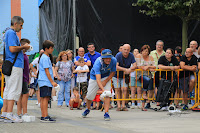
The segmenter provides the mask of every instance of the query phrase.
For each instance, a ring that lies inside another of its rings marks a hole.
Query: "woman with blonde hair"
[[[63,103],[65,97],[65,101],[67,108],[69,105],[70,95],[71,79],[73,77],[74,65],[72,61],[68,59],[68,55],[66,51],[63,51],[59,53],[57,60],[58,62],[56,63],[55,70],[58,81],[58,83],[60,86],[60,91],[58,93],[58,107],[61,107]]]

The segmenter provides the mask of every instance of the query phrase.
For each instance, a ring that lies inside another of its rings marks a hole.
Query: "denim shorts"
[[[153,81],[152,77],[151,79],[146,76],[143,76],[143,90],[145,91],[149,90],[153,90]],[[136,86],[136,81],[135,77],[131,77],[131,86]],[[141,87],[142,85],[140,81],[141,80],[137,80],[137,87]]]
[[[119,78],[118,81],[116,77],[113,77],[112,80],[113,80],[114,88],[128,87],[128,84],[125,83],[125,78],[123,81],[123,78]]]
[[[40,97],[51,97],[52,89],[52,87],[45,86],[41,86],[43,87],[40,87]]]
[[[135,77],[131,77],[131,82],[130,86],[136,86],[136,78]],[[137,82],[137,87],[141,87],[141,83],[138,79]]]

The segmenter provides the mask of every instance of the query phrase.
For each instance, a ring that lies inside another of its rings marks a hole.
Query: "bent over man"
[[[104,102],[104,106],[105,110],[104,119],[106,120],[110,120],[110,117],[108,113],[110,104],[111,94],[111,80],[114,75],[115,75],[116,67],[116,62],[117,64],[116,58],[112,56],[112,51],[108,49],[106,49],[102,51],[102,55],[96,60],[92,69],[90,73],[90,77],[88,89],[87,96],[86,95],[87,103],[87,107],[86,109],[82,114],[83,119],[85,117],[89,114],[92,101],[94,99],[99,88],[104,92],[104,95],[106,92],[106,96]]]

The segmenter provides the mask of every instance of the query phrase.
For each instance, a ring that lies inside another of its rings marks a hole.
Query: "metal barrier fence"
[[[200,102],[199,92],[200,82],[200,78],[198,78],[198,82],[197,81],[197,75],[194,71],[195,81],[195,88],[194,86],[195,91],[194,98],[187,98],[187,100],[195,100],[195,104],[193,105],[191,109],[197,107],[199,104],[200,106],[199,100]],[[153,78],[152,76],[153,82],[153,92],[154,92],[156,87],[155,84],[155,73],[156,71],[159,72],[159,81],[161,78],[161,72],[165,72],[166,78],[167,80],[167,76],[170,71],[171,73],[171,81],[173,81],[173,76],[174,72],[170,70],[155,69],[155,72],[152,72]],[[117,98],[119,97],[118,94],[114,97],[116,97],[116,99],[111,99],[114,101],[130,101],[144,100],[144,98],[143,97],[139,98],[138,99],[136,94],[135,97],[136,98],[131,98],[130,94],[129,93],[128,98],[125,98],[124,94],[121,99]],[[135,87],[137,87],[137,83],[138,79],[137,74],[139,71],[143,76],[144,71],[141,69],[136,69],[135,72]],[[178,85],[176,89],[175,87],[175,93],[178,90],[179,86],[179,76],[181,71],[185,71],[182,69],[177,69],[179,70],[175,70],[175,71],[177,75]],[[174,97],[173,92],[170,97],[169,100],[184,100],[184,98],[181,98],[181,97],[178,92],[177,97]],[[156,100],[155,95],[155,93],[153,93],[153,97],[149,97],[149,93],[147,97],[147,99],[150,100]],[[117,87],[118,89],[119,77],[119,70],[117,70]],[[125,85],[125,73],[123,76],[123,88]],[[143,77],[142,75],[141,78],[141,88],[143,88]],[[198,77],[200,77],[200,70],[198,73]],[[129,89],[131,84],[129,80]],[[150,73],[150,71],[148,71],[148,76]],[[185,79],[185,73],[184,75],[184,81]],[[198,83],[198,85],[196,84]],[[131,77],[130,78],[131,80]]]
[[[188,98],[188,100],[195,100],[195,104],[191,107],[193,108],[198,107],[200,104],[200,96],[199,92],[200,84],[200,78],[198,78],[198,82],[196,82],[195,83],[195,94],[194,98]],[[140,97],[142,98],[130,98],[130,95],[129,97],[128,95],[129,98],[124,98],[124,95],[123,98],[119,99],[118,100],[118,96],[117,94],[116,99],[111,99],[114,101],[122,101],[126,100],[124,101],[137,100],[144,100],[144,98]],[[1,77],[2,75],[1,79],[2,83],[1,81],[1,97],[3,98],[4,85],[5,83],[4,84],[5,79],[4,81],[4,76],[1,69],[0,68]],[[169,70],[156,69],[154,70],[159,72],[159,79],[161,79],[161,72],[166,72],[166,77],[167,79],[167,75],[169,71],[171,71],[172,78],[170,79],[173,80],[173,72],[174,71]],[[176,99],[173,94],[172,94],[170,98],[168,99],[171,100],[183,100],[183,97],[182,99],[178,93],[178,95]],[[135,72],[136,72],[135,74],[136,78],[134,79],[136,79],[136,83],[135,87],[137,87],[137,74],[140,70],[142,76],[144,71],[141,69],[136,69]],[[177,71],[176,69],[178,81],[178,89],[179,87],[179,75],[180,71],[184,71],[182,69],[178,69]],[[153,90],[155,90],[155,74],[153,74]],[[154,94],[152,98],[149,97],[149,94],[148,96],[148,100],[156,100],[155,96]],[[119,71],[117,71],[117,82],[120,82],[118,81],[119,79]],[[125,75],[123,75],[123,87],[125,84]],[[141,88],[143,88],[143,78],[141,78]],[[195,72],[194,71],[195,80],[197,81],[197,76]],[[200,70],[198,73],[198,77],[200,77]],[[148,74],[150,73],[148,70]],[[130,82],[129,80],[129,84],[130,86]],[[117,87],[118,89],[118,85],[117,83]],[[197,84],[198,83],[198,86]]]

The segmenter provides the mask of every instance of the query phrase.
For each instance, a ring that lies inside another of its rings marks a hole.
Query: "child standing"
[[[37,86],[37,75],[35,75],[35,74],[31,68],[30,69],[30,79],[31,77],[30,81],[30,85],[29,96],[32,97],[34,93]],[[35,65],[34,67],[35,71],[37,71],[37,67]]]
[[[77,108],[77,110],[81,110],[80,106],[82,101],[82,99],[80,99],[79,88],[78,87],[74,87],[73,90],[73,94],[71,96],[70,103],[69,101],[70,109],[71,110],[73,110],[73,108]]]
[[[29,62],[28,57],[25,53],[27,50],[24,49],[23,51],[24,57],[24,62],[23,77],[22,89],[22,93],[17,103],[17,112],[18,116],[27,115],[28,115],[27,112],[27,106],[29,94],[28,95],[29,91],[28,89],[29,79]],[[22,39],[20,40],[21,46],[28,45],[30,44],[30,41],[27,39]],[[23,115],[22,112],[22,108],[23,110]]]
[[[40,103],[41,109],[41,114],[42,116],[40,121],[43,122],[53,122],[57,121],[53,119],[48,115],[48,102],[51,96],[52,88],[57,86],[57,84],[58,83],[54,82],[54,79],[52,67],[52,63],[50,59],[51,59],[52,55],[51,55],[54,49],[54,45],[53,42],[49,41],[50,40],[46,40],[43,42],[43,46],[44,52],[40,57],[39,62],[39,70],[38,83],[40,91],[41,105]]]
[[[82,92],[82,96],[84,103],[85,101],[85,97],[87,93],[87,89],[88,85],[87,80],[87,74],[89,71],[89,67],[86,65],[85,64],[84,58],[79,58],[78,61],[79,66],[78,66],[74,72],[75,73],[77,73],[77,85],[80,89],[81,87],[81,90],[78,90]]]

